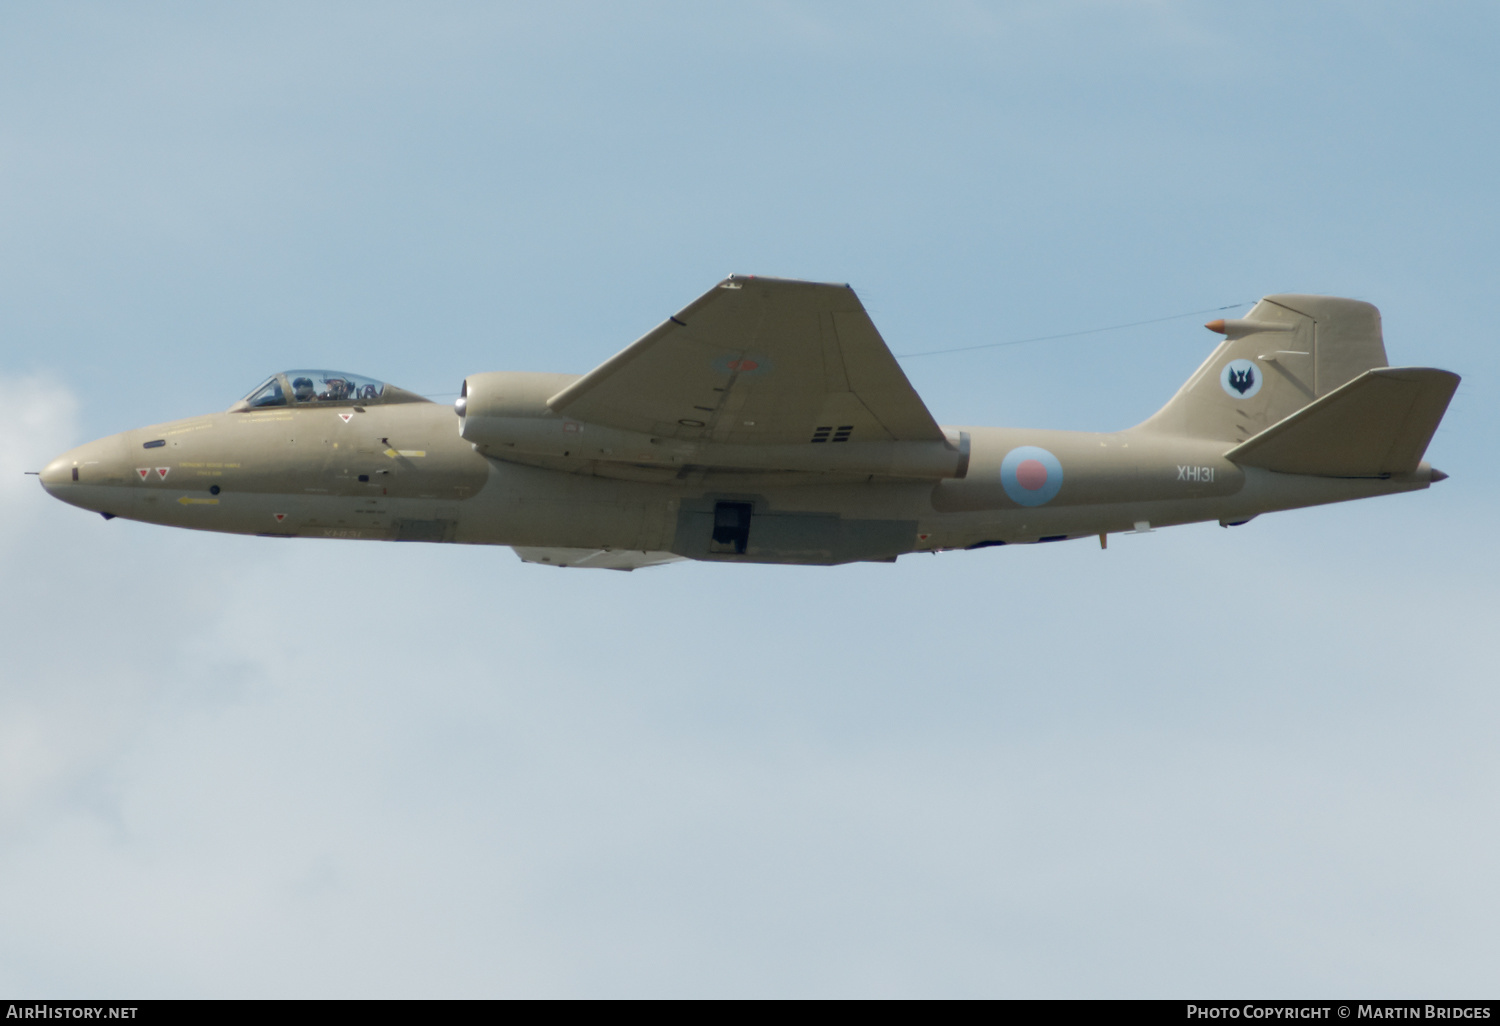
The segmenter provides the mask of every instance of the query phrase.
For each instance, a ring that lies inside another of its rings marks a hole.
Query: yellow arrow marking
[[[426,456],[426,452],[421,450],[397,450],[389,448],[382,453],[392,459],[399,457],[418,458]]]

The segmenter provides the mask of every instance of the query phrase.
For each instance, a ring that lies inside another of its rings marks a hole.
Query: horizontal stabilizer
[[[1340,477],[1374,477],[1415,471],[1459,383],[1459,376],[1447,371],[1428,368],[1373,368],[1225,453],[1235,463],[1285,473]]]

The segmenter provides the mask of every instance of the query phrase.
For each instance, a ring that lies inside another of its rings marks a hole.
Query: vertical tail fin
[[[1242,319],[1214,322],[1210,326],[1227,337],[1164,407],[1138,427],[1143,431],[1240,443],[1339,388],[1367,370],[1387,366],[1379,311],[1368,303],[1336,297],[1285,294],[1265,297]]]

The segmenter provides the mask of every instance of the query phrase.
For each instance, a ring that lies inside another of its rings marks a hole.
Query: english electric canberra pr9
[[[1348,298],[1268,295],[1243,318],[1209,324],[1226,338],[1160,411],[1135,427],[1111,433],[938,425],[912,387],[851,289],[843,285],[733,275],[587,375],[496,372],[469,376],[454,410],[389,384],[338,371],[296,370],[275,374],[227,411],[126,432],[73,449],[40,472],[47,492],[68,503],[103,514],[170,526],[267,536],[511,545],[528,562],[628,570],[684,558],[735,563],[829,564],[894,560],[905,553],[1069,540],[1202,521],[1237,526],[1262,513],[1421,489],[1445,477],[1422,459],[1460,379],[1446,370],[1388,367],[1377,308]]]

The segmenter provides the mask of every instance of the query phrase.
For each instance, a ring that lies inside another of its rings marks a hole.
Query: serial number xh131
[[[893,560],[905,553],[1057,541],[1209,520],[1231,527],[1267,512],[1421,489],[1445,477],[1422,457],[1460,379],[1446,370],[1388,367],[1378,310],[1362,301],[1310,295],[1268,295],[1242,319],[1212,322],[1225,339],[1161,410],[1136,427],[1113,433],[939,426],[915,392],[850,287],[733,275],[586,375],[496,372],[469,376],[454,410],[389,384],[347,373],[307,369],[276,374],[227,411],[118,434],[68,451],[41,471],[42,486],[64,502],[104,514],[171,526],[258,535],[511,545],[528,562],[627,570],[680,559],[800,565]]]

